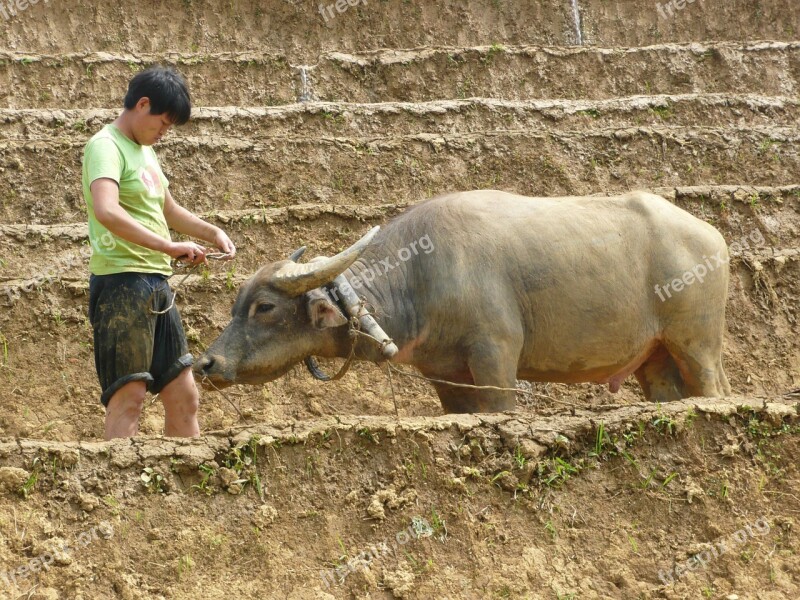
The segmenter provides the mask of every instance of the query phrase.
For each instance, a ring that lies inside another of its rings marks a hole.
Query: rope
[[[357,344],[359,339],[357,334],[361,333],[360,328],[360,320],[356,317],[351,317],[349,323],[349,334],[353,339],[353,344],[352,342],[350,353],[340,371],[331,380],[338,380],[348,371],[353,361]]]
[[[394,389],[393,381],[390,368],[387,369],[387,374],[389,381],[394,407],[395,413],[396,418],[399,419],[399,414],[397,402]],[[391,363],[387,363],[387,365]]]
[[[424,376],[404,371],[400,369],[391,363],[387,362],[389,369],[389,374],[392,371],[404,376],[455,387],[479,390],[509,391],[528,396],[548,400],[554,403],[577,408],[587,408],[577,404],[566,401],[556,399],[549,396],[518,388],[511,388],[486,385],[477,385],[453,382]],[[391,375],[390,377],[390,386],[391,384]]]
[[[360,330],[360,324],[357,317],[351,317],[349,324],[349,333],[353,340],[350,352],[345,362],[339,370],[334,376],[327,377],[326,381],[334,381],[342,378],[350,368],[353,360],[358,339],[356,334],[361,333],[364,335]]]
[[[162,311],[157,311],[150,308],[151,314],[162,315],[170,311],[174,306],[178,290],[197,267],[206,263],[205,261],[194,265],[189,265],[178,259],[171,261],[173,269],[187,269],[186,273],[176,286],[172,290],[172,297],[169,306]],[[231,255],[228,253],[209,253],[205,255],[205,259],[219,260],[223,260]],[[155,290],[151,295],[148,302],[152,304],[153,297],[155,293]],[[166,279],[168,280],[173,276],[172,275]]]
[[[390,338],[382,342],[373,336],[365,332],[361,331],[360,317],[366,314],[372,314],[366,309],[363,297],[360,303],[359,317],[354,316],[350,318],[348,335],[353,338],[353,343],[349,355],[337,374],[331,377],[326,377],[326,381],[334,381],[340,379],[349,369],[355,354],[356,346],[360,335],[368,338],[380,346],[381,352],[386,345],[394,342]],[[389,379],[396,419],[400,417],[392,379],[391,372],[387,372]]]
[[[387,360],[387,374],[389,381],[396,414],[398,416],[398,410],[391,373],[393,372],[408,377],[449,386],[469,389],[480,390],[510,391],[519,394],[537,398],[545,399],[557,404],[561,404],[576,408],[585,408],[577,404],[566,401],[560,400],[541,394],[536,393],[532,391],[516,388],[501,387],[488,385],[477,385],[453,382],[445,380],[427,377],[422,375],[407,372],[399,368]],[[365,332],[359,330],[355,330],[355,334],[367,337],[380,346],[383,346],[379,340]]]
[[[249,425],[250,425],[249,421],[244,417],[239,409],[233,402],[225,392],[219,388],[205,375],[201,381],[201,384],[206,384],[210,385],[213,389],[222,395],[232,406],[239,416],[240,420],[242,420]]]
[[[390,369],[402,375],[409,377],[425,380],[436,383],[447,385],[454,387],[473,389],[479,390],[483,389],[485,390],[508,391],[523,393],[531,393],[517,388],[510,388],[493,386],[487,385],[481,386],[470,384],[452,382],[439,379],[431,378],[424,376],[406,372],[391,364],[392,363],[387,363]]]
[[[188,277],[201,265],[207,264],[207,259],[216,260],[226,260],[231,254],[218,252],[220,253],[208,253],[205,255],[206,261],[192,265],[184,264],[179,258],[171,261],[173,269],[187,269],[186,273],[172,290],[172,296],[171,301],[168,307],[162,311],[156,311],[151,308],[150,311],[152,314],[161,315],[165,314],[173,308],[177,294],[178,289],[182,286]],[[217,392],[223,396],[236,412],[241,420],[250,425],[249,421],[244,417],[240,410],[225,392],[219,388],[207,377],[203,377],[200,384],[206,384],[210,386]],[[150,299],[154,299],[152,293]]]

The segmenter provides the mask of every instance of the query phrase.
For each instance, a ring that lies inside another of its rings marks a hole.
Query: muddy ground
[[[62,0],[30,6],[4,22],[0,35],[0,599],[378,598],[683,599],[792,599],[800,597],[798,468],[800,360],[800,159],[797,142],[800,109],[800,11],[793,0],[696,0],[665,18],[651,0],[471,1],[467,3],[369,0],[326,19],[310,0],[146,1],[133,12],[115,4]],[[163,411],[156,397],[148,401],[137,440],[105,443],[87,311],[87,219],[80,188],[81,149],[88,138],[117,114],[127,79],[152,61],[174,64],[188,77],[196,107],[192,122],[171,132],[156,149],[177,201],[229,231],[240,251],[236,261],[190,272],[177,296],[192,351],[200,354],[226,324],[237,287],[262,265],[307,244],[310,255],[335,253],[420,200],[451,190],[493,188],[533,195],[614,194],[640,188],[656,192],[719,229],[733,251],[723,360],[734,392],[728,399],[692,399],[664,406],[646,404],[633,377],[615,395],[600,385],[522,384],[515,413],[448,417],[425,381],[388,377],[376,365],[358,364],[339,383],[319,384],[299,367],[274,383],[203,394],[199,440],[163,439]]]

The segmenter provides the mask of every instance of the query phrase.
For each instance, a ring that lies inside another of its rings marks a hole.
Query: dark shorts
[[[166,314],[158,315],[151,311],[164,311],[170,304],[173,294],[164,275],[132,273],[122,273],[109,275],[90,275],[89,319],[93,327],[95,363],[102,390],[101,403],[106,406],[114,393],[124,385],[133,381],[145,381],[148,391],[156,395],[186,368],[192,366],[193,358],[189,352],[178,309],[174,305]]]

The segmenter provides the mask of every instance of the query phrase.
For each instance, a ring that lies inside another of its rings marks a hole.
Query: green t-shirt
[[[116,126],[109,124],[92,137],[84,149],[82,176],[83,192],[88,209],[89,236],[93,251],[89,266],[91,274],[104,275],[125,272],[159,273],[171,276],[170,258],[167,254],[149,249],[116,236],[98,222],[95,216],[90,186],[95,179],[106,178],[116,181],[119,186],[119,203],[137,222],[167,240],[171,240],[168,226],[163,212],[166,190],[169,184],[161,169],[152,147],[139,145],[124,135]]]

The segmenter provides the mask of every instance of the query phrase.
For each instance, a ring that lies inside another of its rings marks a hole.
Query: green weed
[[[673,435],[675,431],[676,423],[671,417],[661,414],[659,414],[652,422],[653,427],[660,433],[664,434]]]
[[[163,476],[151,467],[145,467],[139,478],[147,489],[149,493],[165,493],[164,480]]]
[[[40,459],[36,456],[32,462],[32,469],[30,474],[26,481],[22,485],[19,491],[22,496],[27,499],[34,491],[39,478],[40,466]]]
[[[554,458],[539,464],[538,468],[540,472],[540,479],[545,486],[552,487],[558,487],[564,483],[572,476],[580,472],[581,467],[570,464],[559,457]]]
[[[0,346],[2,346],[2,366],[7,365],[8,361],[9,352],[8,347],[8,341],[6,337],[0,331]]]
[[[512,472],[503,470],[494,475],[491,479],[490,482],[494,484],[499,480],[507,476],[512,474],[510,473]]]
[[[669,119],[672,115],[672,108],[668,105],[666,106],[661,106],[653,107],[649,110],[663,120]]]
[[[194,569],[195,565],[194,561],[190,555],[186,554],[178,559],[177,568],[177,573],[179,579]]]
[[[666,488],[666,487],[674,478],[678,476],[678,472],[673,472],[663,481],[661,485],[662,489]]]
[[[377,433],[373,432],[367,427],[363,427],[356,432],[360,437],[369,441],[375,444],[379,444],[379,436]]]
[[[505,53],[506,49],[502,44],[497,43],[493,43],[489,48],[485,56],[480,59],[484,64],[492,62],[495,56],[495,55]]]
[[[229,269],[226,272],[226,276],[225,280],[226,288],[231,292],[235,287],[234,278],[236,270],[235,265],[231,265]]]
[[[557,532],[551,520],[548,520],[545,524],[544,528],[550,535],[552,540],[555,541],[557,537]]]
[[[435,508],[431,508],[431,519],[429,525],[429,527],[432,532],[440,541],[444,541],[447,536],[447,529],[445,520],[439,515]],[[412,523],[415,527],[415,531],[417,531],[417,524]]]
[[[603,454],[607,445],[612,445],[611,440],[605,429],[604,422],[601,421],[598,426],[597,430],[594,450],[588,454],[591,456],[599,457]]]
[[[89,130],[88,126],[85,120],[79,120],[71,125],[72,130],[82,133],[87,133]]]
[[[257,469],[257,450],[260,438],[257,436],[253,436],[248,443],[231,449],[224,461],[224,466],[234,471],[238,476],[238,483],[245,485],[248,483],[254,487],[260,499],[263,501],[263,489]]]
[[[516,445],[514,452],[514,461],[519,469],[523,469],[527,461],[526,457],[522,454],[521,445]]]
[[[209,485],[210,479],[214,476],[216,472],[214,468],[205,464],[201,464],[199,467],[200,472],[203,474],[200,483],[192,485],[192,488],[204,494],[209,495],[213,492],[213,488]]]

